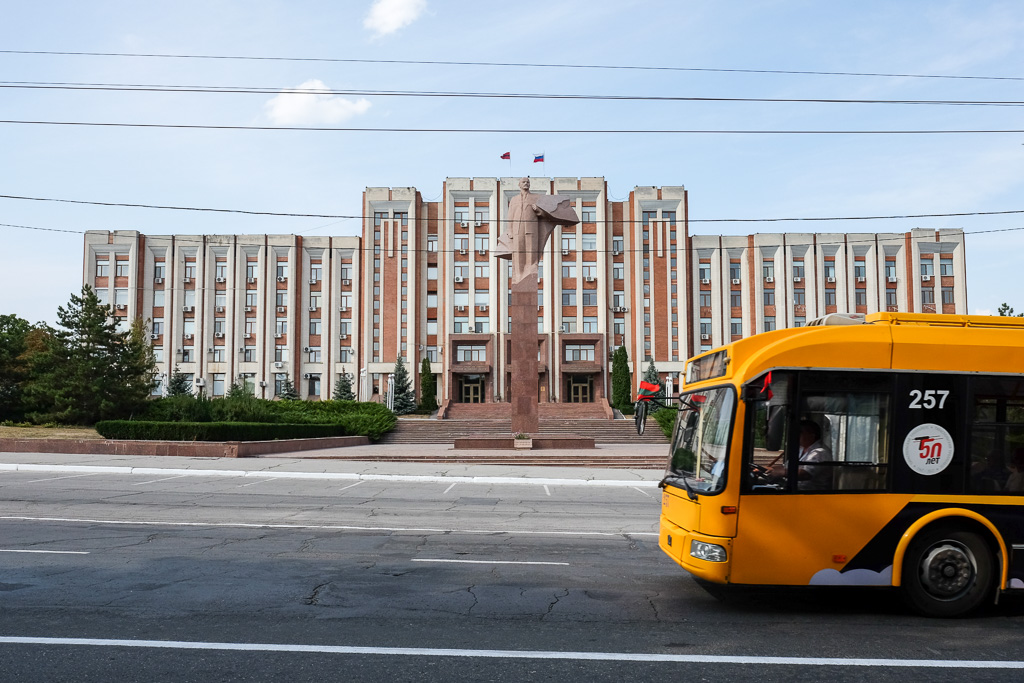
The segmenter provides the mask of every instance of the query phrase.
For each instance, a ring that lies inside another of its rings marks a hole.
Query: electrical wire
[[[81,83],[0,81],[0,88],[13,89],[130,92],[164,92],[218,94],[311,95],[321,96],[463,98],[578,100],[601,101],[706,102],[748,103],[857,104],[971,106],[996,106],[1017,107],[1024,106],[1024,101],[1002,100],[938,100],[882,99],[803,98],[674,96],[532,93],[388,90],[315,88],[174,85]]]
[[[970,80],[1024,81],[1024,77],[1008,76],[991,76],[868,72],[726,68],[635,65],[548,63],[461,61],[453,60],[395,60],[351,58],[265,56],[108,52],[30,50],[0,50],[0,54],[137,58],[257,61],[308,62],[352,64],[370,64],[520,68],[619,70],[678,72],[830,76]]]

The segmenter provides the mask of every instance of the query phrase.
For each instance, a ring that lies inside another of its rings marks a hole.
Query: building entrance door
[[[569,375],[567,379],[567,389],[566,394],[569,403],[589,403],[593,401],[593,379],[591,376],[577,375]]]
[[[480,375],[462,375],[459,382],[460,390],[460,402],[465,403],[482,403],[484,392],[484,377]]]

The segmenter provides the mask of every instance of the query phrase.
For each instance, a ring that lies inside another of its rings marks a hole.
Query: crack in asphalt
[[[309,597],[304,600],[305,605],[316,606],[319,604],[319,596],[322,590],[332,584],[329,582],[315,586]]]
[[[567,597],[569,593],[569,589],[563,589],[561,596],[557,592],[553,596],[553,600],[549,604],[545,614],[540,617],[541,622],[542,621],[551,614],[555,606],[557,605],[561,598]]]

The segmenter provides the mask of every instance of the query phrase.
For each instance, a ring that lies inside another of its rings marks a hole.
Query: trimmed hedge
[[[97,422],[94,429],[106,439],[188,441],[257,441],[344,436],[350,435],[343,424],[298,424],[223,422],[165,422],[122,420],[110,420]]]

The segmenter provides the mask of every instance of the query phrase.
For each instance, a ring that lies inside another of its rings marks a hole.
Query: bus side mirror
[[[767,421],[765,437],[765,448],[769,451],[778,451],[782,449],[782,444],[785,432],[785,413],[784,406],[773,406],[769,405],[767,408]]]

